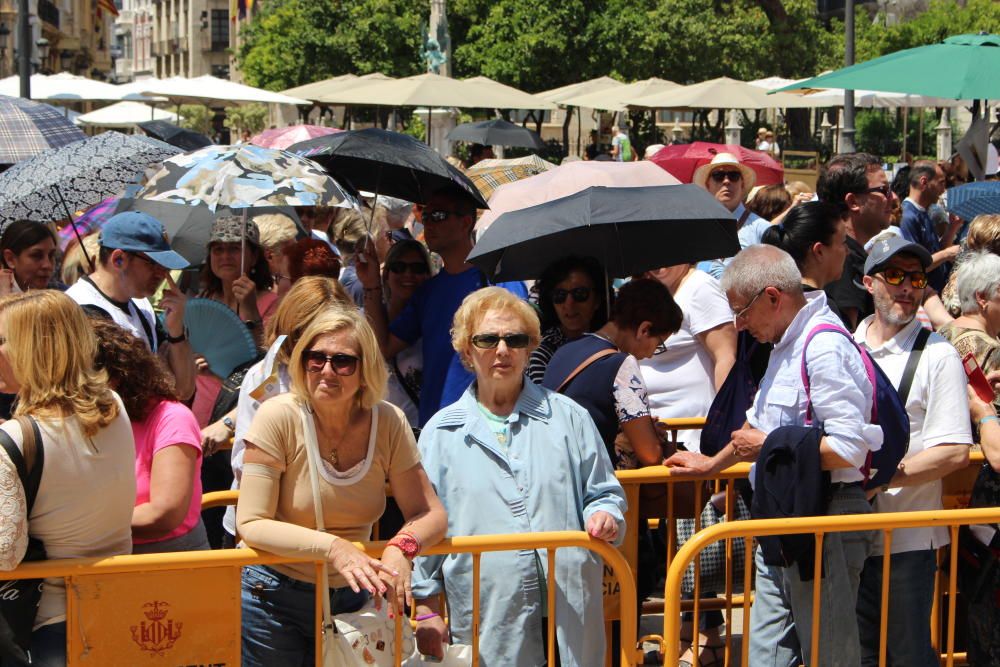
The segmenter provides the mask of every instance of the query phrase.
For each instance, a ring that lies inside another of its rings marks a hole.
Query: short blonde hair
[[[294,221],[288,216],[282,213],[270,213],[254,216],[253,221],[258,225],[260,244],[262,248],[273,250],[285,243],[293,240],[297,237],[298,231]]]
[[[61,272],[61,278],[63,283],[68,286],[72,285],[80,278],[93,272],[87,260],[88,256],[96,268],[100,251],[99,232],[95,232],[82,238],[82,244],[78,241],[74,240],[64,255]]]
[[[71,298],[56,290],[33,290],[0,301],[0,312],[5,324],[7,343],[7,356],[13,373],[19,383],[17,415],[31,414],[37,416],[62,418],[76,416],[85,436],[91,437],[114,420],[119,414],[119,405],[109,387],[107,374],[95,368],[97,344],[94,332],[82,310]]]
[[[984,214],[974,218],[970,224],[965,241],[967,249],[971,251],[985,250],[1000,255],[1000,214]]]
[[[277,355],[278,361],[288,364],[289,353],[314,318],[326,308],[339,306],[354,307],[354,302],[343,287],[337,280],[323,276],[307,276],[296,281],[279,303],[277,309],[265,326],[265,343],[269,348],[279,336],[285,335],[289,338]]]
[[[361,386],[357,398],[360,406],[365,409],[370,409],[383,399],[386,393],[388,375],[376,337],[367,321],[355,308],[331,307],[318,314],[304,331],[293,349],[288,367],[291,380],[291,391],[299,400],[308,404],[310,400],[303,361],[304,354],[320,336],[346,330],[350,330],[360,349],[360,359],[357,371],[361,373],[360,382]]]
[[[470,367],[467,356],[471,342],[471,336],[475,334],[475,329],[489,311],[495,311],[511,313],[521,320],[525,332],[530,337],[529,352],[538,346],[541,336],[539,319],[535,310],[523,300],[504,288],[492,286],[474,291],[465,298],[454,316],[451,332],[453,348],[460,356],[464,365]]]

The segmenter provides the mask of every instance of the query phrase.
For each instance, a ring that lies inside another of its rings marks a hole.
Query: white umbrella
[[[646,96],[637,96],[626,101],[631,108],[702,108],[725,109],[757,109],[794,107],[803,105],[801,97],[782,93],[770,95],[763,89],[745,82],[725,77],[718,78]]]
[[[396,80],[396,78],[379,73],[371,73],[366,75],[343,81],[330,85],[328,90],[313,98],[315,101],[326,104],[341,104],[340,98],[347,92],[375,83],[382,83]]]
[[[583,95],[626,85],[619,81],[606,76],[602,76],[594,79],[541,92],[536,94],[537,97],[559,104],[564,104],[564,100]]]
[[[493,108],[509,109],[550,110],[558,109],[557,105],[536,95],[530,94],[511,86],[506,85],[484,76],[478,76],[462,80],[465,84],[475,86],[484,94],[494,94],[500,97],[499,101],[503,103]]]
[[[35,100],[71,102],[76,101],[117,101],[122,99],[122,95],[116,86],[102,82],[67,73],[48,76],[39,74],[32,75],[30,79],[31,89],[31,99]],[[8,95],[16,97],[20,95],[20,82],[17,75],[0,80],[0,94]]]
[[[861,108],[901,108],[924,107],[953,107],[962,106],[962,102],[955,100],[917,95],[863,90],[855,90],[855,106]],[[823,89],[822,90],[802,91],[802,103],[810,108],[841,107],[844,102],[844,89]],[[748,82],[765,90],[776,90],[807,79],[793,80],[775,76]]]
[[[151,85],[160,83],[163,80],[153,77],[146,78],[115,86],[121,94],[123,100],[167,102],[166,98],[143,95],[143,91]]]
[[[79,116],[74,122],[81,125],[115,128],[127,128],[151,120],[163,120],[176,123],[177,115],[168,111],[154,108],[140,102],[124,101]]]
[[[613,86],[575,96],[562,99],[561,103],[568,106],[574,106],[593,109],[599,109],[611,111],[621,111],[627,108],[627,100],[634,98],[661,93],[680,88],[680,84],[667,80],[654,77],[648,79],[618,86]]]
[[[195,103],[218,102],[225,104],[258,103],[271,104],[309,105],[310,101],[236,83],[215,77],[207,75],[194,78],[177,77],[149,83],[141,93],[168,98],[172,103]]]
[[[326,94],[339,90],[339,87],[346,82],[354,81],[360,78],[353,74],[345,74],[280,91],[282,94],[297,97],[314,100]]]
[[[472,83],[431,73],[426,73],[396,80],[376,81],[347,90],[334,97],[324,97],[323,101],[342,104],[399,107],[404,106],[436,106],[470,108],[527,108],[522,105],[528,94],[519,92],[521,96],[516,100],[507,92],[479,83]],[[545,104],[544,100],[529,101],[529,108],[543,108]]]

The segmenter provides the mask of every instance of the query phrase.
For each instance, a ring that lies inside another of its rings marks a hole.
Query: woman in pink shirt
[[[202,454],[200,429],[191,410],[177,401],[173,380],[158,357],[149,351],[143,342],[124,329],[109,321],[93,319],[92,323],[98,340],[97,366],[108,373],[110,384],[120,395],[132,424],[135,447],[136,498],[132,521],[133,553],[156,553],[208,549],[209,545],[200,512],[202,490],[200,475]]]

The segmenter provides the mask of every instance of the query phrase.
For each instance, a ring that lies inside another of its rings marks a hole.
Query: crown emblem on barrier
[[[154,600],[143,605],[143,614],[147,620],[140,621],[139,625],[130,627],[132,639],[142,650],[161,655],[167,650],[173,647],[176,641],[180,638],[183,624],[167,618],[170,604],[164,601]]]

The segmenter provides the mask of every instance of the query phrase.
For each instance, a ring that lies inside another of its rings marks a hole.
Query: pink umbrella
[[[736,156],[741,163],[753,169],[757,176],[756,185],[780,184],[784,182],[783,166],[765,152],[747,149],[742,146],[699,142],[688,144],[679,144],[663,147],[650,160],[685,183],[691,183],[694,171],[700,166],[709,163],[717,153],[728,153]]]
[[[268,129],[251,138],[248,142],[261,147],[284,150],[296,143],[318,137],[341,132],[342,130],[335,128],[318,126],[305,124],[285,127]]]
[[[629,162],[576,161],[564,164],[543,173],[500,186],[493,193],[488,202],[490,207],[479,219],[476,226],[477,231],[481,232],[503,213],[530,207],[578,192],[592,186],[635,187],[679,184],[678,179],[648,161]]]

